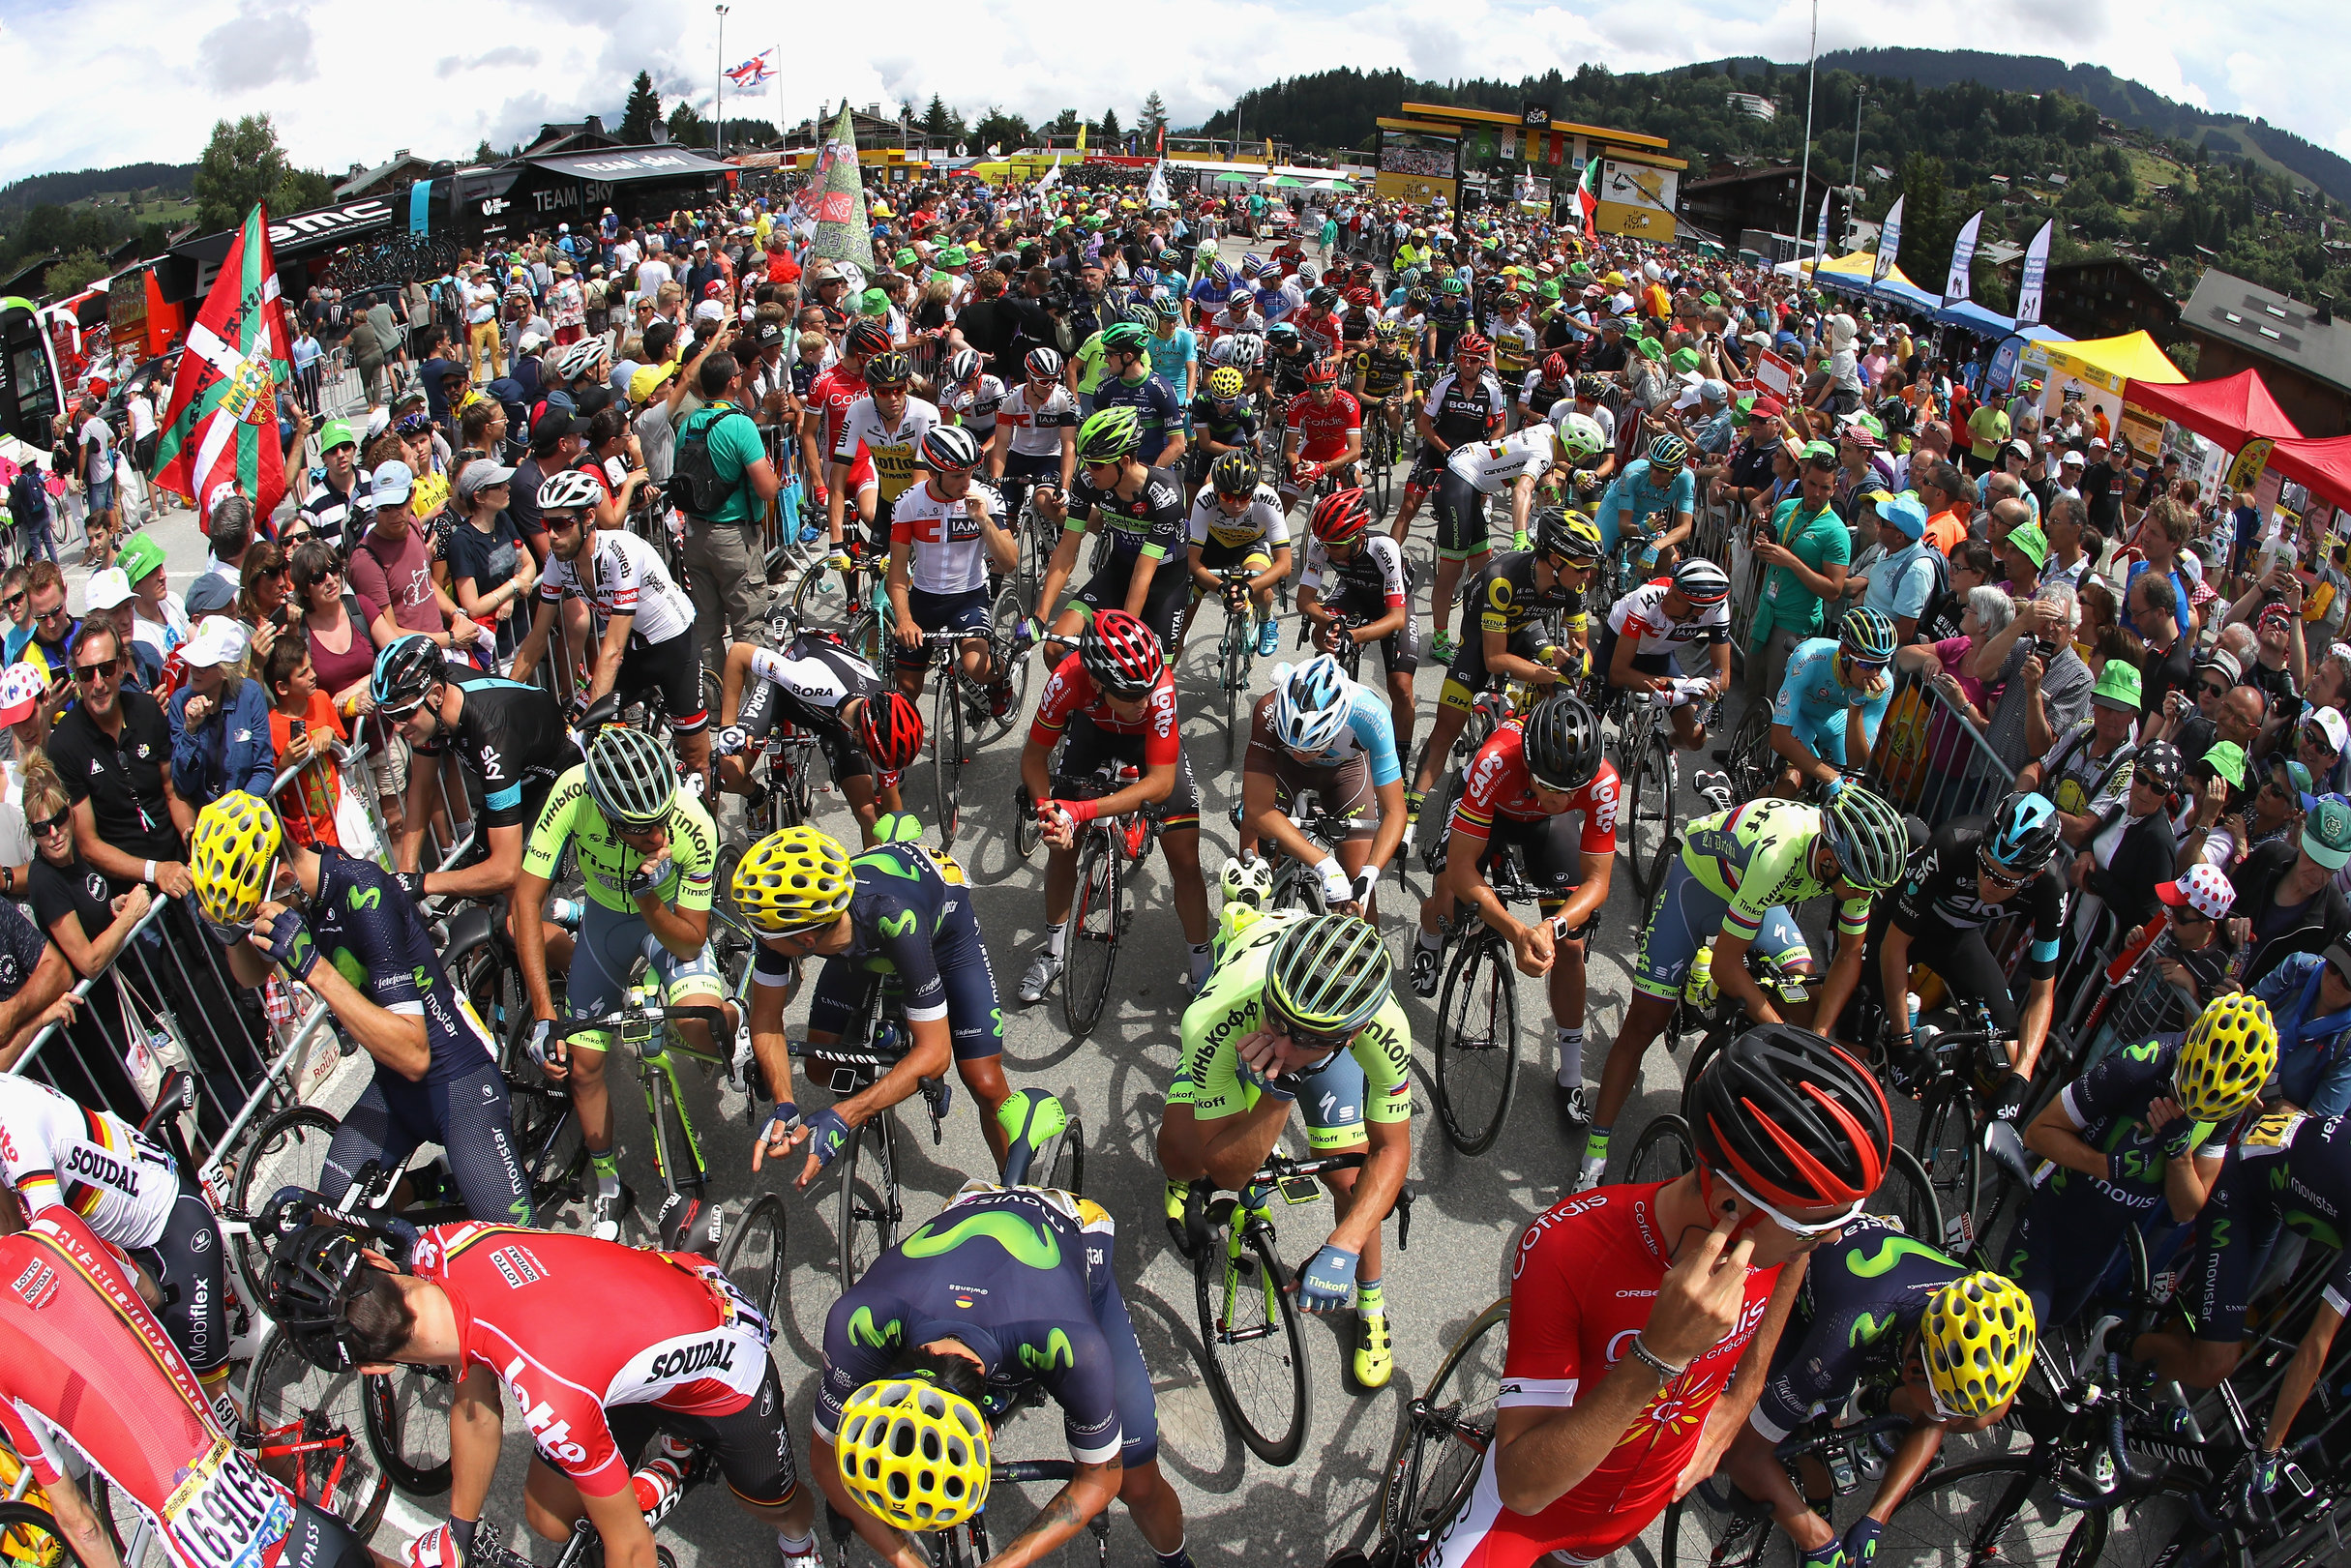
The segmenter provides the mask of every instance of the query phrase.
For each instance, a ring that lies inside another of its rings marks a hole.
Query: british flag
[[[775,51],[771,48],[726,72],[729,80],[739,88],[756,88],[774,78],[776,72],[769,58]]]

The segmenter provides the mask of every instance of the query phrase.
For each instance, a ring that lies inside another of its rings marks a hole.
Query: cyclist
[[[1274,591],[1290,575],[1293,554],[1283,497],[1260,482],[1258,461],[1253,455],[1230,450],[1211,464],[1208,483],[1193,502],[1186,522],[1188,571],[1194,584],[1193,606],[1208,593],[1230,594],[1229,609],[1237,612],[1242,593],[1254,606],[1257,655],[1267,658],[1277,651],[1280,636]],[[1256,574],[1237,589],[1229,589],[1219,573],[1236,566],[1248,568]],[[1193,617],[1188,614],[1177,641],[1178,657]]]
[[[969,431],[956,426],[938,426],[926,432],[919,446],[919,461],[930,477],[899,498],[891,514],[891,557],[886,585],[894,615],[899,683],[908,695],[919,698],[933,653],[923,634],[946,629],[968,634],[958,645],[964,677],[988,687],[990,713],[1001,718],[1011,706],[1010,670],[999,668],[991,641],[992,578],[1016,568],[1018,546],[1003,526],[1003,500],[994,487],[974,482],[981,450]]]
[[[939,403],[942,413],[970,433],[979,449],[985,450],[993,440],[999,410],[1008,392],[1001,379],[984,369],[985,362],[978,350],[967,347],[956,351],[947,359],[939,388]]]
[[[1804,955],[1793,967],[1810,968],[1809,955],[1790,909],[1806,900],[1833,893],[1837,901],[1835,951],[1825,982],[1796,1022],[1837,1019],[1860,977],[1872,899],[1900,881],[1911,848],[1901,813],[1872,791],[1857,785],[1843,789],[1821,808],[1769,797],[1691,820],[1680,830],[1681,844],[1648,910],[1635,961],[1634,993],[1608,1057],[1579,1176],[1579,1192],[1596,1184],[1605,1167],[1613,1122],[1639,1081],[1641,1058],[1673,1016],[1697,951],[1711,938],[1713,983],[1756,1022],[1778,1023],[1781,1014],[1747,971],[1745,954],[1758,943],[1767,955]]]
[[[284,839],[267,802],[234,790],[203,808],[191,838],[191,870],[198,907],[241,986],[261,987],[273,962],[326,1003],[344,1035],[374,1059],[372,1077],[337,1130],[325,1155],[322,1181],[330,1201],[339,1200],[368,1160],[399,1169],[420,1143],[440,1144],[466,1210],[476,1216],[530,1223],[533,1203],[514,1145],[507,1090],[492,1040],[467,1001],[449,984],[418,908],[390,873],[332,846],[309,847]],[[273,883],[275,862],[282,855],[291,883]]]
[[[1385,421],[1391,433],[1390,453],[1401,450],[1406,407],[1415,400],[1415,369],[1401,321],[1382,318],[1373,324],[1371,343],[1357,351],[1353,360],[1352,393],[1366,416]]]
[[[673,583],[655,547],[632,531],[597,529],[592,517],[602,491],[593,477],[571,469],[549,477],[537,495],[551,550],[532,625],[517,653],[511,678],[526,683],[544,655],[567,592],[586,599],[598,636],[590,679],[580,705],[585,707],[617,689],[625,698],[649,689],[660,695],[681,764],[692,774],[707,775],[709,764],[708,714],[702,694],[699,644],[693,633],[694,610],[685,593]]]
[[[1574,478],[1578,495],[1601,493],[1614,476],[1618,461],[1616,451],[1616,415],[1601,399],[1607,389],[1607,378],[1600,374],[1586,371],[1575,378],[1572,413],[1589,421],[1600,432],[1601,442],[1598,452],[1577,461],[1592,461],[1590,468],[1579,467]],[[1572,422],[1561,420],[1562,430]]]
[[[1874,960],[1862,987],[1886,1010],[1889,1081],[1900,1092],[1917,1093],[1933,1073],[1932,1059],[1915,1045],[1904,998],[1913,962],[1923,962],[1941,975],[1952,996],[1983,1003],[2006,1048],[2009,1070],[1991,1095],[1995,1119],[2011,1122],[2021,1106],[2054,1014],[2054,983],[2065,914],[2064,868],[2051,863],[2060,843],[2061,824],[2053,805],[2039,793],[2009,793],[1985,818],[1958,817],[1936,832],[1911,866],[1898,897],[1884,901],[1872,918]],[[2012,913],[2031,926],[2030,943],[2016,977],[2028,982],[2020,1004],[2011,991],[2012,981],[1986,943],[1983,927]]]
[[[1683,1488],[1711,1474],[1757,1403],[1800,1280],[1804,1256],[1853,1221],[1882,1178],[1890,1154],[1888,1106],[1866,1069],[1824,1037],[1772,1021],[1731,1040],[1691,1087],[1696,1169],[1659,1184],[1612,1187],[1564,1199],[1531,1225],[1513,1261],[1510,1317],[1494,1436],[1466,1505],[1443,1533],[1428,1568],[1530,1568],[1539,1560],[1594,1563],[1636,1539]]]
[[[1701,704],[1720,697],[1728,689],[1730,666],[1729,627],[1729,578],[1720,567],[1699,555],[1676,565],[1671,576],[1645,582],[1610,606],[1596,661],[1608,686],[1667,708],[1679,749],[1693,752],[1703,747],[1707,733]],[[1707,650],[1710,675],[1683,675],[1678,655],[1690,648]]]
[[[829,1501],[891,1568],[927,1568],[934,1558],[908,1532],[950,1529],[986,1498],[992,1459],[989,1422],[1016,1405],[1027,1389],[1039,1386],[1058,1406],[1076,1474],[992,1563],[1043,1561],[1118,1497],[1163,1568],[1190,1568],[1180,1502],[1160,1470],[1153,1387],[1115,1276],[1115,1221],[1096,1203],[1067,1192],[973,1181],[966,1185],[938,1215],[878,1258],[829,1311],[823,1338],[825,1367],[812,1424],[811,1465]]]
[[[1520,385],[1516,407],[1522,424],[1558,423],[1561,416],[1572,411],[1572,407],[1559,410],[1558,417],[1553,412],[1562,401],[1573,402],[1567,360],[1560,353],[1547,354],[1538,366],[1527,371]]]
[[[878,497],[868,520],[876,549],[887,549],[894,506],[916,483],[922,438],[940,422],[940,412],[934,403],[910,395],[911,361],[904,351],[894,348],[874,355],[863,368],[868,391],[848,405],[830,452],[829,524],[835,540],[842,536],[844,500],[850,491],[853,470],[862,456],[870,459],[875,470]]]
[[[1508,941],[1521,972],[1547,978],[1560,1061],[1556,1081],[1559,1111],[1570,1126],[1582,1127],[1591,1120],[1583,1081],[1587,943],[1607,899],[1616,848],[1620,777],[1603,756],[1599,723],[1578,695],[1561,689],[1544,697],[1522,721],[1500,725],[1464,769],[1460,795],[1449,813],[1441,854],[1429,858],[1441,880],[1422,903],[1410,975],[1415,995],[1436,997],[1443,929],[1463,905]],[[1527,875],[1536,889],[1542,919],[1531,925],[1517,919],[1490,886],[1490,873],[1513,846],[1523,852]],[[1570,813],[1580,818],[1580,831],[1570,829]]]
[[[1361,489],[1345,489],[1322,498],[1314,509],[1296,600],[1301,620],[1311,628],[1316,647],[1332,652],[1343,642],[1378,645],[1385,676],[1395,751],[1400,759],[1409,754],[1416,712],[1413,680],[1421,659],[1421,636],[1401,547],[1391,537],[1372,532],[1369,507]]]
[[[1771,745],[1785,762],[1776,792],[1793,798],[1806,784],[1832,787],[1845,767],[1860,768],[1868,757],[1893,688],[1888,672],[1895,648],[1893,623],[1882,611],[1859,606],[1844,614],[1835,636],[1805,638],[1791,656],[1771,711]]]
[[[1506,394],[1487,364],[1492,344],[1473,333],[1462,337],[1451,369],[1437,376],[1414,418],[1421,443],[1405,486],[1404,500],[1390,533],[1400,545],[1406,541],[1412,521],[1425,496],[1437,488],[1452,451],[1461,444],[1485,440],[1503,431],[1509,407]]]
[[[2010,1242],[2006,1268],[2027,1290],[2042,1322],[2063,1326],[2076,1321],[2122,1250],[2125,1228],[2147,1228],[2151,1265],[2159,1266],[2175,1231],[2201,1214],[2221,1169],[2233,1123],[2255,1100],[2279,1060],[2277,1032],[2265,1002],[2242,992],[2229,992],[2208,1002],[2183,1036],[2159,1036],[2112,1050],[2060,1092],[2023,1134],[2025,1146],[2043,1160]]]
[[[1432,339],[1427,353],[1430,359],[1442,362],[1454,358],[1456,342],[1465,338],[1474,338],[1472,305],[1467,285],[1459,276],[1447,276],[1441,280],[1426,311]]]
[[[1279,488],[1285,508],[1294,507],[1300,496],[1311,492],[1326,473],[1340,488],[1354,485],[1354,465],[1362,451],[1361,412],[1354,395],[1339,388],[1339,369],[1334,359],[1321,358],[1303,371],[1305,391],[1289,401],[1285,416],[1284,464]]]
[[[748,796],[754,788],[743,754],[753,740],[763,740],[783,725],[810,731],[859,824],[864,843],[873,843],[878,814],[901,811],[897,771],[909,764],[921,742],[920,712],[898,692],[886,692],[884,679],[830,632],[801,630],[779,651],[742,640],[730,645],[722,684],[721,725],[713,744],[721,788]],[[913,741],[908,745],[904,734],[910,723]]]
[[[1939,1457],[1946,1435],[1980,1433],[2003,1421],[2034,1362],[2037,1323],[2034,1305],[2009,1278],[1967,1267],[1903,1233],[1896,1222],[1866,1213],[1848,1221],[1837,1239],[1811,1254],[1761,1398],[1725,1456],[1721,1471],[1747,1496],[1765,1503],[1798,1550],[1801,1568],[1858,1568],[1872,1561],[1886,1521]],[[1890,1414],[1911,1421],[1886,1463],[1869,1507],[1840,1537],[1799,1490],[1772,1450],[1819,1411],[1841,1412],[1859,1394],[1862,1419]]]
[[[1017,992],[1025,1006],[1039,1001],[1061,971],[1077,868],[1076,830],[1086,822],[1146,811],[1155,815],[1176,908],[1190,950],[1189,983],[1197,988],[1209,967],[1209,920],[1199,860],[1199,804],[1190,763],[1181,751],[1174,674],[1151,629],[1124,610],[1104,609],[1091,618],[1074,650],[1060,661],[1038,702],[1020,762],[1024,797],[1037,812],[1050,851],[1046,880],[1047,942],[1025,972]],[[1104,783],[1096,773],[1112,763],[1141,770],[1132,784]],[[1057,764],[1050,757],[1068,731]]]
[[[988,478],[1003,494],[1006,517],[1018,520],[1032,487],[1048,487],[1066,494],[1074,473],[1078,418],[1076,401],[1062,382],[1062,357],[1053,348],[1030,349],[1022,364],[1026,380],[1006,394],[997,409],[996,432],[988,447]]]
[[[1300,1310],[1324,1315],[1354,1305],[1359,1317],[1353,1372],[1363,1387],[1384,1387],[1392,1374],[1391,1333],[1382,1290],[1382,1225],[1402,1190],[1411,1162],[1411,1027],[1392,991],[1392,963],[1375,926],[1351,916],[1290,909],[1249,917],[1225,942],[1213,973],[1182,1017],[1180,1066],[1169,1091],[1158,1145],[1172,1216],[1179,1214],[1183,1185],[1204,1176],[1219,1188],[1240,1193],[1265,1164],[1287,1126],[1294,1102],[1304,1117],[1315,1157],[1362,1152],[1362,1165],[1324,1176],[1336,1201],[1337,1224],[1295,1279]]]
[[[1139,434],[1138,454],[1151,467],[1179,473],[1185,446],[1182,399],[1169,382],[1152,374],[1150,349],[1152,335],[1150,324],[1130,319],[1108,328],[1101,340],[1105,376],[1095,392],[1094,414],[1120,408],[1134,409]],[[1148,308],[1137,307],[1133,311],[1150,319]]]
[[[1460,444],[1451,451],[1438,488],[1436,504],[1438,561],[1431,607],[1435,630],[1431,652],[1448,664],[1459,647],[1447,630],[1455,590],[1466,566],[1473,574],[1481,568],[1492,547],[1488,535],[1490,498],[1508,489],[1512,549],[1523,549],[1528,546],[1530,518],[1537,487],[1558,465],[1561,454],[1554,427],[1538,422],[1505,436]],[[1547,492],[1556,491],[1557,479],[1543,486]]]
[[[1193,440],[1187,451],[1194,475],[1208,475],[1218,460],[1232,454],[1247,459],[1254,476],[1257,465],[1258,410],[1255,401],[1247,394],[1243,372],[1236,367],[1226,363],[1209,371],[1200,393],[1192,400],[1190,413]]]
[[[1499,678],[1546,688],[1583,672],[1583,593],[1599,559],[1596,531],[1581,515],[1546,510],[1536,520],[1533,550],[1507,553],[1490,560],[1464,598],[1465,611],[1474,606],[1479,619],[1474,638],[1466,638],[1447,667],[1428,744],[1424,750],[1407,804],[1416,822],[1422,799],[1449,754],[1478,695]],[[1559,611],[1566,645],[1543,644],[1532,624],[1544,611]]]
[[[794,1469],[782,1379],[769,1346],[775,1327],[709,1260],[690,1253],[650,1251],[582,1235],[476,1223],[430,1228],[416,1234],[403,1271],[344,1225],[312,1221],[293,1229],[276,1246],[267,1285],[271,1314],[311,1364],[335,1375],[402,1365],[445,1368],[456,1377],[450,1413],[451,1479],[447,1522],[426,1533],[410,1560],[460,1564],[471,1553],[499,1455],[505,1405],[511,1402],[529,1429],[533,1453],[523,1488],[525,1524],[545,1540],[564,1541],[582,1515],[596,1529],[605,1562],[652,1568],[657,1553],[632,1473],[647,1451],[680,1465],[705,1455],[748,1514],[774,1528],[785,1568],[818,1568],[811,1501]]]
[[[69,1206],[55,1203],[0,1242],[0,1266],[19,1287],[0,1294],[0,1435],[39,1486],[72,1560],[92,1568],[112,1568],[121,1561],[113,1541],[134,1524],[120,1512],[105,1521],[78,1488],[74,1475],[86,1472],[131,1505],[153,1532],[153,1544],[176,1568],[388,1568],[340,1519],[295,1495],[229,1437],[235,1424],[220,1422],[191,1364],[141,1301],[135,1272]],[[13,1555],[40,1561],[20,1535],[12,1536]]]
[[[1058,659],[1094,613],[1117,608],[1146,622],[1164,647],[1175,645],[1177,617],[1188,601],[1188,574],[1168,565],[1171,557],[1183,558],[1185,507],[1179,475],[1143,464],[1136,456],[1143,439],[1139,419],[1132,407],[1115,407],[1091,414],[1080,429],[1076,451],[1084,471],[1065,497],[1039,489],[1035,501],[1039,520],[1063,530],[1039,590],[1030,629],[1033,636],[1052,627],[1048,657]],[[1108,553],[1086,586],[1055,619],[1053,613],[1087,535],[1106,534]]]
[[[1687,466],[1689,446],[1682,437],[1667,432],[1652,438],[1645,458],[1634,459],[1610,483],[1594,513],[1606,550],[1613,554],[1621,537],[1641,539],[1636,570],[1645,577],[1659,561],[1670,561],[1677,548],[1694,531],[1695,481]]]
[[[1316,873],[1325,907],[1375,919],[1373,891],[1403,839],[1405,799],[1387,705],[1367,688],[1348,678],[1334,656],[1321,653],[1298,666],[1276,666],[1269,693],[1256,700],[1244,755],[1238,844],[1241,855],[1255,854],[1265,839]],[[1308,838],[1291,821],[1286,809],[1311,789],[1324,812],[1354,822],[1341,843],[1327,851]]]
[[[1293,400],[1307,390],[1306,371],[1319,362],[1295,322],[1289,320],[1276,320],[1266,329],[1265,364],[1270,405],[1287,409]]]
[[[603,1016],[619,1007],[640,958],[650,966],[670,1005],[720,1007],[725,985],[706,941],[718,835],[703,804],[678,787],[676,770],[656,740],[640,731],[614,725],[599,729],[587,745],[585,761],[562,775],[532,831],[512,900],[524,909],[543,907],[567,846],[574,851],[586,897],[566,984],[569,1014],[575,1019]],[[528,1050],[551,1078],[568,1082],[597,1186],[589,1206],[592,1231],[612,1240],[633,1200],[620,1176],[613,1109],[605,1079],[610,1034],[592,1030],[562,1041],[549,1037],[556,1013],[548,977],[548,954],[537,924],[525,921],[517,931],[517,956],[534,1020]],[[673,1025],[697,1048],[723,1052],[734,1043],[712,1044],[707,1025],[698,1019]]]
[[[808,421],[801,433],[802,468],[818,501],[827,507],[833,547],[841,547],[846,504],[853,500],[859,518],[869,529],[876,525],[875,511],[878,493],[875,460],[869,452],[856,451],[847,476],[847,494],[843,496],[838,475],[832,488],[824,484],[850,407],[869,395],[868,368],[873,358],[891,351],[892,342],[888,326],[880,319],[859,316],[840,337],[838,361],[814,379],[806,401],[821,417]]]

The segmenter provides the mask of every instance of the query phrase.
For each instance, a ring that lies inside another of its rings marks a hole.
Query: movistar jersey
[[[589,794],[583,763],[561,775],[529,837],[523,859],[524,872],[551,880],[566,843],[574,844],[585,890],[596,902],[621,913],[636,913],[637,903],[629,892],[629,883],[649,857],[619,840]],[[706,809],[681,789],[675,793],[663,825],[668,832],[670,864],[658,892],[661,902],[682,911],[709,910],[718,835]]]
[[[1865,1214],[1842,1228],[1840,1239],[1813,1253],[1789,1321],[1773,1354],[1771,1375],[1748,1424],[1775,1444],[1819,1409],[1840,1407],[1867,1375],[1897,1374],[1911,1333],[1920,1324],[1931,1293],[1969,1272],[1965,1265],[1906,1235],[1896,1224],[1875,1214]]]
[[[483,1055],[495,1056],[492,1040],[462,997],[449,985],[417,903],[378,866],[331,846],[320,846],[319,889],[306,911],[310,931],[322,958],[369,1000],[392,1013],[424,1020],[431,1057],[426,1082],[434,1082],[478,1066]]]
[[[2167,1159],[2162,1147],[2166,1135],[2149,1132],[2146,1116],[2154,1100],[2174,1096],[2173,1074],[2184,1037],[2172,1036],[2116,1048],[2061,1092],[2061,1104],[2083,1140],[2101,1153],[2116,1156],[2112,1181],[2050,1164],[2037,1174],[2037,1185],[2055,1195],[2084,1188],[2130,1210],[2152,1211],[2162,1195]],[[2197,1123],[2190,1140],[2198,1155],[2217,1159],[2227,1153],[2227,1128]]]
[[[829,959],[878,973],[900,976],[908,1020],[915,1022],[947,1018],[949,1011],[947,992],[936,953],[942,934],[975,922],[960,868],[940,861],[919,843],[902,843],[878,846],[857,856],[851,863],[857,885],[849,906],[852,931],[851,946]],[[757,948],[753,983],[785,987],[792,981],[791,962],[763,942]]]
[[[1751,941],[1760,931],[1766,913],[1775,907],[1794,905],[1831,891],[1810,871],[1810,850],[1821,832],[1821,810],[1796,801],[1766,799],[1690,821],[1684,832],[1682,863],[1703,887],[1728,901],[1722,931]],[[1871,903],[1866,896],[1839,902],[1836,926],[1840,936],[1865,934]]]

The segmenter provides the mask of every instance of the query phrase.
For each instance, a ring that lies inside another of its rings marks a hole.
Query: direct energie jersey
[[[1238,518],[1224,513],[1212,487],[1205,488],[1194,502],[1187,519],[1187,545],[1205,547],[1212,545],[1231,549],[1248,547],[1262,547],[1270,560],[1273,553],[1292,543],[1279,493],[1262,484]]]
[[[524,871],[551,881],[566,843],[574,843],[586,893],[604,907],[625,914],[636,912],[636,902],[627,889],[630,881],[649,857],[619,840],[587,790],[585,765],[573,767],[559,778],[530,834],[523,859]],[[707,811],[682,789],[674,793],[664,826],[669,836],[670,866],[659,890],[661,902],[682,911],[706,911],[710,908],[718,835]]]

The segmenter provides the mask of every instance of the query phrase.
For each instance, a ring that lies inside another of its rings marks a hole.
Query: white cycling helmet
[[[1219,877],[1223,904],[1235,904],[1262,911],[1270,902],[1273,885],[1273,873],[1269,863],[1260,855],[1244,859],[1236,856],[1226,863]]]
[[[1556,430],[1560,446],[1571,462],[1583,462],[1597,457],[1608,447],[1608,439],[1597,423],[1588,415],[1570,410],[1557,422]]]
[[[605,497],[603,487],[589,475],[578,469],[566,469],[549,477],[539,489],[537,501],[542,512],[570,511],[595,508]]]
[[[1274,673],[1274,698],[1269,725],[1277,743],[1295,753],[1317,755],[1329,750],[1349,722],[1351,707],[1348,677],[1334,656],[1323,653],[1295,667],[1278,666]]]
[[[558,374],[565,379],[575,379],[592,371],[603,356],[605,350],[601,339],[590,338],[573,345],[564,353],[557,366]]]
[[[1254,370],[1262,365],[1265,351],[1265,339],[1253,334],[1236,334],[1219,341],[1231,341],[1230,363],[1245,371]]]

